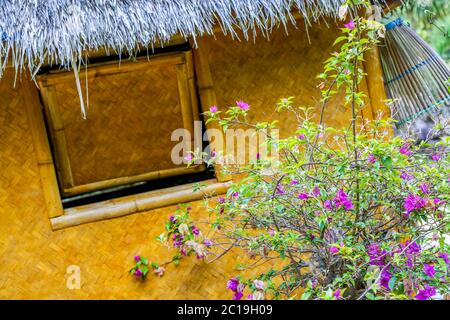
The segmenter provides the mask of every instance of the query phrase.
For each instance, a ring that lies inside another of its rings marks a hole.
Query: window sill
[[[199,183],[193,183],[157,190],[115,199],[82,206],[65,209],[63,215],[56,217],[50,219],[53,231],[65,228],[106,219],[115,218],[163,207],[202,199],[205,195],[214,196],[224,194],[230,186],[231,182],[219,182],[215,179],[210,180],[199,182],[202,186],[199,190],[193,191],[194,185]]]

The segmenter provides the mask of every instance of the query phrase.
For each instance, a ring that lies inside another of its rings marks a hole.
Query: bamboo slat
[[[62,204],[57,181],[55,169],[48,141],[43,116],[43,110],[39,102],[39,98],[37,93],[37,89],[30,80],[27,78],[23,80],[22,85],[24,88],[23,93],[25,101],[24,105],[25,105],[27,111],[29,124],[33,141],[34,148],[36,155],[44,198],[48,214],[50,218],[59,216],[63,214]]]
[[[119,198],[112,200],[100,202],[90,205],[68,209],[64,210],[64,215],[51,219],[52,226],[53,230],[56,230],[82,224],[106,219],[115,218],[134,213],[172,205],[179,203],[183,203],[201,199],[206,195],[217,195],[225,193],[230,183],[220,183],[214,179],[202,182],[206,186],[197,191],[193,191],[194,187],[197,183],[190,184],[152,191],[145,193]]]
[[[207,54],[207,38],[199,38],[197,42],[198,47],[193,51],[195,71],[197,79],[197,87],[199,94],[203,112],[208,111],[211,106],[218,104],[210,69]],[[231,180],[232,179],[231,175],[224,172],[222,166],[215,164],[215,171],[217,179],[222,182]],[[219,147],[209,137],[211,150],[225,154],[225,150],[219,150]],[[206,127],[209,129],[216,129],[221,130],[217,124],[210,122]]]

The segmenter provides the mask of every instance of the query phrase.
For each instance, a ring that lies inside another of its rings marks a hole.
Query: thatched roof
[[[166,42],[177,32],[185,37],[211,33],[217,20],[224,32],[233,34],[233,28],[240,28],[246,37],[250,36],[257,28],[266,31],[279,24],[295,23],[291,13],[296,10],[302,14],[308,24],[324,17],[336,17],[340,4],[345,0],[1,0],[0,5],[0,33],[2,40],[0,44],[0,75],[9,57],[16,68],[27,66],[33,73],[42,61],[70,66],[70,62],[81,57],[83,50],[94,50],[102,48],[113,48],[119,53],[124,50],[131,51],[140,45],[149,46],[156,42]]]

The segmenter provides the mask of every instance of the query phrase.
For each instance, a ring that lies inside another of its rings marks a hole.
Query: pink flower
[[[425,183],[422,183],[419,187],[421,191],[425,194],[428,194],[429,192],[429,184]]]
[[[209,239],[204,239],[204,240],[203,242],[206,247],[209,247],[213,245],[213,242]]]
[[[313,196],[317,197],[320,196],[320,190],[318,186],[315,186],[312,192]]]
[[[412,150],[411,152],[409,144],[404,144],[399,150],[400,153],[404,155],[409,156],[412,154]]]
[[[140,257],[139,255],[135,255],[134,258],[135,261],[138,262],[139,262],[141,258]]]
[[[336,299],[340,299],[341,297],[341,293],[340,289],[337,289],[333,294],[333,295]]]
[[[241,300],[243,296],[243,292],[235,292],[232,299],[235,300]]]
[[[426,204],[426,199],[424,199],[418,196],[413,194],[410,194],[405,198],[404,203],[404,209],[406,210],[406,214],[408,217],[410,213],[415,210],[423,208]]]
[[[418,294],[415,297],[415,299],[420,300],[427,300],[435,295],[436,295],[436,291],[435,287],[434,287],[427,285],[426,284],[425,289],[419,290]]]
[[[296,137],[298,137],[298,139],[303,140],[305,140],[306,136],[304,134],[300,134]]]
[[[284,187],[281,185],[277,185],[276,190],[276,194],[279,195],[284,195],[285,193]]]
[[[253,283],[254,284],[256,289],[263,290],[264,290],[265,285],[264,281],[260,280],[254,280]]]
[[[193,158],[192,154],[187,154],[189,155],[186,155],[184,159],[189,162],[190,161],[194,160],[193,159]]]
[[[242,110],[246,111],[249,110],[250,107],[249,104],[241,100],[240,101],[236,101],[236,103],[237,107],[238,107]]]
[[[218,203],[223,204],[225,202],[225,198],[223,197],[219,197],[218,199]]]
[[[424,265],[424,269],[423,270],[426,275],[432,278],[434,277],[436,273],[435,269],[433,265],[427,264],[425,263]]]
[[[134,273],[134,276],[138,277],[136,278],[142,277],[143,274],[140,269],[136,269]]]
[[[441,157],[439,154],[436,153],[432,155],[431,158],[432,160],[436,162],[440,161]]]
[[[239,197],[239,192],[233,192],[232,195],[233,198],[235,198]]]
[[[329,251],[331,254],[335,254],[339,253],[340,249],[339,251],[339,248],[332,246],[334,247],[330,247]]]
[[[297,185],[300,183],[298,181],[294,179],[295,180],[292,180],[290,184],[292,186]]]
[[[337,193],[337,194],[333,200],[333,202],[337,208],[341,207],[341,206],[345,208],[346,211],[348,211],[354,208],[352,201],[349,198],[348,200],[348,196],[341,188]]]
[[[192,226],[191,228],[192,232],[194,235],[198,235],[200,234],[200,230],[195,226]]]
[[[214,113],[218,111],[218,107],[215,105],[214,105],[210,107],[209,110],[211,113]]]
[[[450,264],[449,254],[445,253],[441,253],[437,256],[440,258],[444,260],[447,265]]]
[[[324,207],[329,210],[333,209],[332,208],[332,202],[331,200],[328,200],[324,201]]]
[[[356,26],[353,20],[350,20],[348,23],[344,24],[344,27],[351,30],[355,29]]]
[[[367,162],[371,164],[375,163],[376,161],[376,157],[372,154],[370,154],[367,159]]]
[[[401,179],[406,181],[410,181],[414,179],[414,177],[413,176],[408,174],[408,173],[403,171],[400,176]]]
[[[232,278],[228,280],[226,288],[232,290],[230,291],[236,292],[239,284],[239,280],[236,278]]]
[[[307,200],[309,197],[310,196],[306,193],[300,193],[298,196],[299,199],[302,200]]]

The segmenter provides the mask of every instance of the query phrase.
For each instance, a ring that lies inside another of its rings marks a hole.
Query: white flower
[[[178,226],[178,232],[179,230],[180,234],[184,235],[188,233],[189,231],[189,226],[188,228],[187,224],[183,223],[184,224],[180,224],[179,228]]]
[[[254,280],[253,283],[257,289],[262,290],[264,290],[265,285],[264,281],[260,280]]]
[[[341,20],[345,20],[347,15],[348,9],[348,5],[345,4],[345,5],[340,6],[339,11],[339,17]]]

